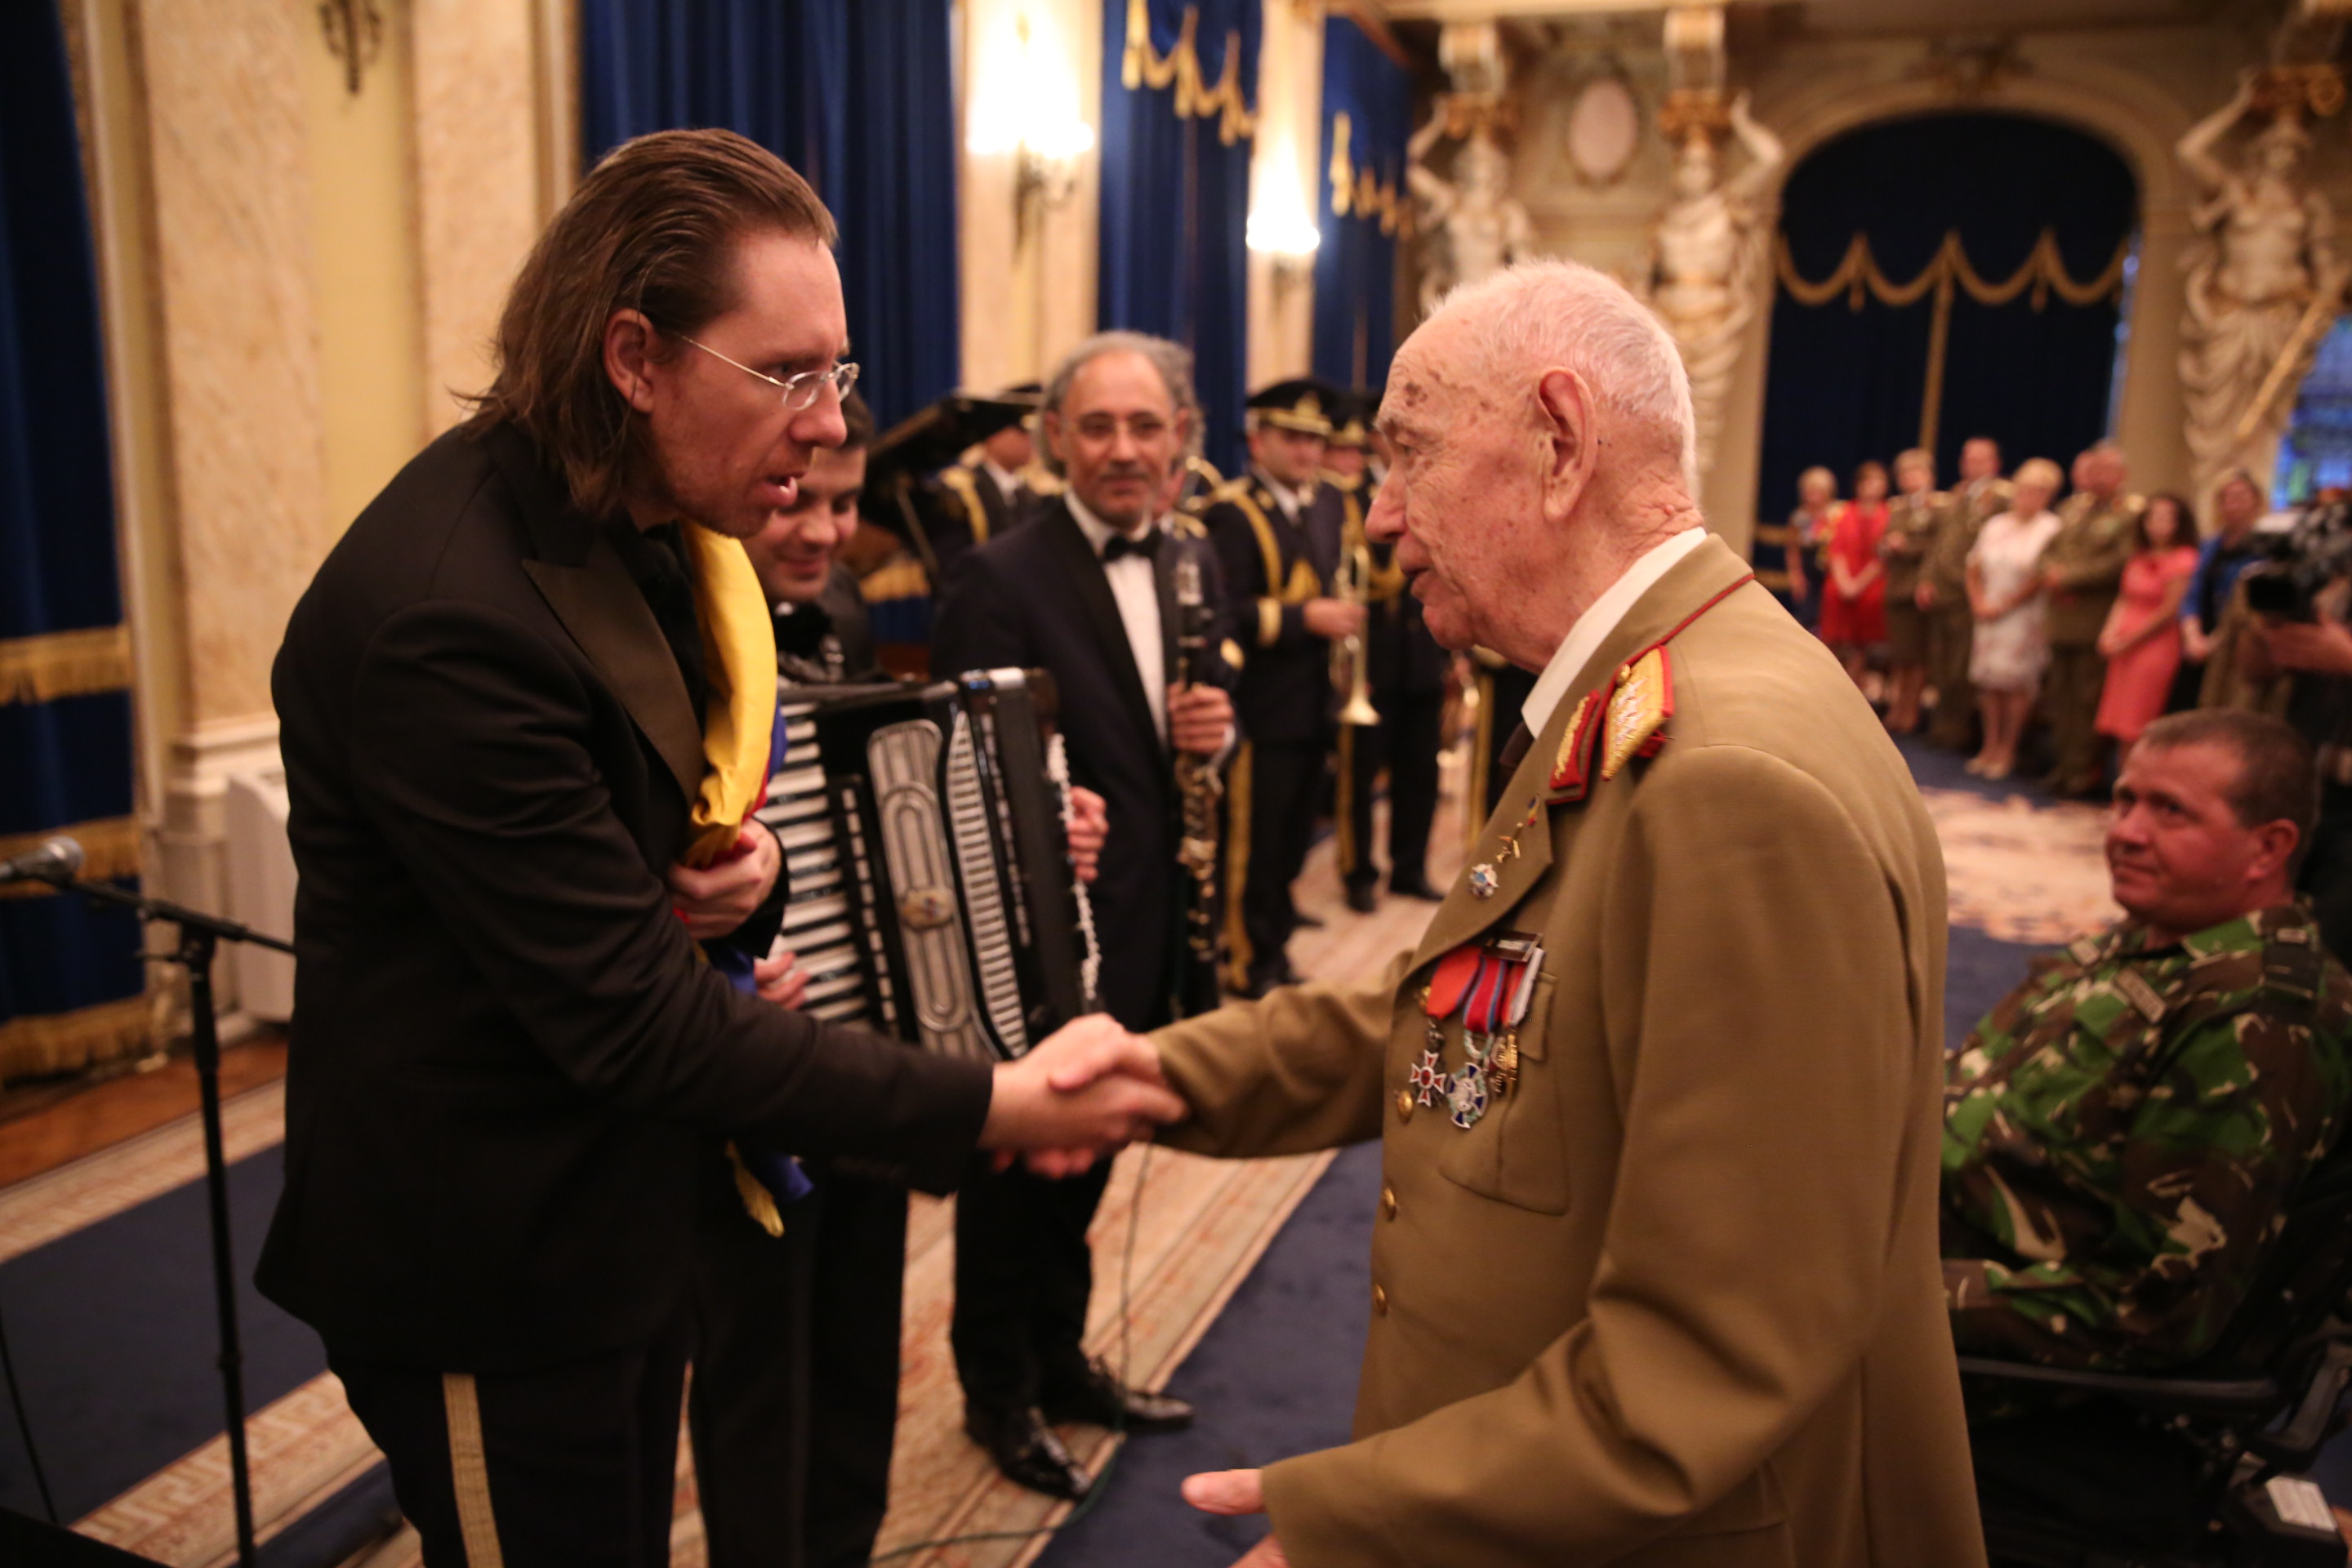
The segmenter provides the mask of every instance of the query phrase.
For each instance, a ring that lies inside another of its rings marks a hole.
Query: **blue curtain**
[[[835,217],[853,357],[863,365],[860,387],[884,427],[956,387],[960,377],[956,145],[949,0],[582,0],[583,148],[589,163],[628,137],[671,127],[720,127],[738,131],[776,153],[811,181]]]
[[[47,833],[72,827],[85,842],[93,876],[136,869],[129,667],[117,574],[109,433],[94,258],[68,70],[56,6],[0,5],[0,853],[13,853]],[[135,919],[118,911],[91,912],[79,899],[0,894],[0,1079],[68,1069],[144,1040],[143,981]]]
[[[1957,233],[1973,270],[1989,284],[2005,281],[2030,259],[2045,229],[2053,236],[2067,275],[2083,282],[2108,270],[2137,226],[2137,182],[2118,153],[2088,134],[2047,121],[2000,114],[1955,112],[1864,128],[1828,142],[1791,172],[1782,196],[1782,232],[1797,277],[1816,282],[1836,272],[1855,234],[1864,235],[1885,277],[1898,285],[1919,276],[1949,233]],[[1845,294],[1819,306],[1803,304],[1780,286],[1771,326],[1759,513],[1777,522],[1795,505],[1795,479],[1805,467],[1822,463],[1840,473],[1842,491],[1861,459],[1886,459],[1918,442],[1929,367],[1934,295],[1896,309],[1868,297],[1857,310]],[[1996,437],[2011,468],[2030,456],[2050,457],[2062,466],[2106,432],[2119,308],[2113,293],[2086,307],[2029,288],[2007,304],[1987,308],[1958,289],[1952,306],[1935,442],[1940,482],[1954,479],[1959,446],[1972,435]]]
[[[1239,468],[1247,370],[1247,260],[1245,235],[1262,0],[1105,0],[1098,318],[1101,327],[1138,330],[1173,339],[1193,352],[1208,458],[1229,475]],[[1174,65],[1174,80],[1154,87],[1155,68]]]
[[[1316,255],[1311,359],[1316,375],[1338,385],[1378,390],[1384,384],[1395,344],[1397,231],[1409,200],[1404,189],[1405,150],[1411,133],[1412,77],[1350,17],[1333,16],[1325,21],[1321,147],[1316,218],[1324,237]]]

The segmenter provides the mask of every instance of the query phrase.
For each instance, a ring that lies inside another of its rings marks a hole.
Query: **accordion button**
[[[1402,1121],[1411,1121],[1414,1106],[1413,1097],[1410,1089],[1400,1089],[1395,1097],[1398,1112]]]

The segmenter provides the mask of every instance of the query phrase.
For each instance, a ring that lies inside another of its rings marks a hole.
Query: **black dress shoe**
[[[1346,889],[1346,901],[1349,908],[1355,912],[1365,915],[1373,912],[1378,909],[1378,895],[1374,884],[1367,882],[1349,882]]]
[[[1391,895],[1431,902],[1442,902],[1445,896],[1443,891],[1433,887],[1425,880],[1401,881],[1391,879],[1388,889]]]
[[[1081,1502],[1091,1489],[1091,1480],[1048,1426],[1041,1411],[1034,1406],[1010,1411],[990,1411],[967,1404],[965,1422],[966,1434],[987,1451],[1002,1474],[1024,1489],[1064,1500]]]
[[[1090,1363],[1087,1380],[1081,1384],[1045,1397],[1041,1405],[1046,1418],[1056,1423],[1079,1422],[1138,1433],[1176,1431],[1192,1425],[1194,1408],[1183,1399],[1126,1386],[1101,1363]]]

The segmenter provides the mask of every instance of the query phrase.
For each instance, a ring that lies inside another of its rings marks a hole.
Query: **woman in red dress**
[[[1885,585],[1879,545],[1889,523],[1888,479],[1885,467],[1874,461],[1866,461],[1855,471],[1854,498],[1839,507],[1831,522],[1828,552],[1829,580],[1824,586],[1818,635],[1842,660],[1851,679],[1861,687],[1869,648],[1886,641]]]
[[[2147,502],[2137,523],[2135,552],[2126,563],[2118,596],[2100,636],[2097,647],[2109,662],[2095,721],[2097,732],[2113,738],[2127,749],[2153,720],[2163,712],[2183,653],[2179,610],[2198,561],[2194,525],[2185,503],[2178,497],[2159,494]]]

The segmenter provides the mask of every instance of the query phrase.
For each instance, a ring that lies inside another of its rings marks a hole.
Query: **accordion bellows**
[[[784,852],[790,898],[777,949],[795,952],[809,983],[803,1006],[814,1016],[865,1025],[934,1051],[982,1059],[1013,1058],[1071,1019],[1094,1009],[1099,959],[1084,889],[1074,877],[1067,847],[1068,783],[1059,736],[1051,732],[1055,690],[1045,672],[1005,668],[925,685],[783,688],[786,753],[758,817],[776,833]]]

